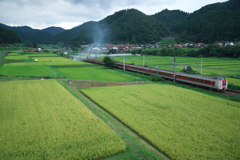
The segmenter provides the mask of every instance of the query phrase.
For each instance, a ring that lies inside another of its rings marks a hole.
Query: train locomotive
[[[227,89],[228,81],[223,77],[210,77],[199,75],[192,74],[180,72],[175,72],[175,80],[181,82],[189,84],[191,84],[208,88],[213,89],[215,89],[219,91],[223,91]],[[127,70],[145,74],[157,76],[160,76],[166,79],[169,79],[174,80],[174,72],[172,71],[154,68],[149,67],[145,67],[137,65],[126,64],[119,62],[115,62],[115,67],[118,68],[123,69],[125,66],[125,70]],[[102,59],[92,58],[87,57],[87,61],[103,65],[104,63]]]

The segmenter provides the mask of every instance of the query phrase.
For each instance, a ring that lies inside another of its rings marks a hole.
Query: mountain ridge
[[[34,41],[38,38],[35,34],[39,35],[39,32],[43,33],[39,38],[41,43],[54,44],[60,44],[78,46],[81,44],[96,43],[100,42],[115,43],[153,43],[161,39],[161,37],[168,36],[174,36],[178,42],[199,42],[210,43],[217,41],[240,39],[240,4],[239,0],[229,0],[229,1],[210,4],[202,7],[192,13],[188,13],[180,10],[163,10],[153,15],[147,15],[136,9],[127,9],[118,11],[113,14],[108,16],[97,22],[90,21],[77,26],[69,30],[65,30],[58,27],[53,28],[49,27],[42,30],[36,30],[24,25],[21,29],[26,32],[19,31],[21,27],[16,27],[14,28],[24,42],[28,38]],[[55,31],[59,28],[60,33],[56,32],[50,35],[45,32],[50,30]],[[32,39],[31,37],[36,37]]]

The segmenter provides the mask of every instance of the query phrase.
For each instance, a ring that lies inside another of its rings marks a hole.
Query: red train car
[[[191,74],[180,72],[175,72],[175,80],[181,82],[192,84],[209,88],[215,89],[221,91],[223,91],[227,89],[228,81],[223,77],[210,77],[199,75]],[[127,64],[125,62],[125,69],[131,71],[137,72],[150,75],[160,76],[167,79],[174,79],[174,72],[172,71],[160,69],[153,68],[149,67],[145,67],[137,65],[133,65]],[[94,58],[87,58],[87,62],[88,61],[96,63],[104,65],[103,60]],[[124,64],[120,62],[116,62],[115,65],[116,68],[124,69]]]

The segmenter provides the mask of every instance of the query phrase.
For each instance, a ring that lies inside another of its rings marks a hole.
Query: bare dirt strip
[[[3,64],[7,63],[3,60],[5,59],[0,59]]]
[[[0,56],[0,57],[4,56],[6,52],[4,51]]]
[[[97,87],[112,86],[130,85],[144,84],[148,84],[152,82],[143,81],[129,82],[118,82],[102,81],[90,81],[80,80],[82,81],[77,80],[73,80],[72,83],[75,86],[79,88],[88,88]]]

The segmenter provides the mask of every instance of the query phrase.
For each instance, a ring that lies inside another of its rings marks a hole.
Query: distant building
[[[180,44],[176,44],[172,47],[177,48],[181,48],[181,45]]]
[[[236,45],[240,46],[240,42],[239,42],[234,45]]]
[[[215,43],[214,45],[222,47],[224,45],[220,42]]]
[[[234,45],[233,42],[232,42],[227,41],[223,42],[223,45],[224,47],[229,46],[233,46]]]
[[[195,47],[198,48],[204,48],[206,45],[203,43],[197,43]]]
[[[100,51],[100,48],[96,47],[95,47],[91,50],[96,51]]]

